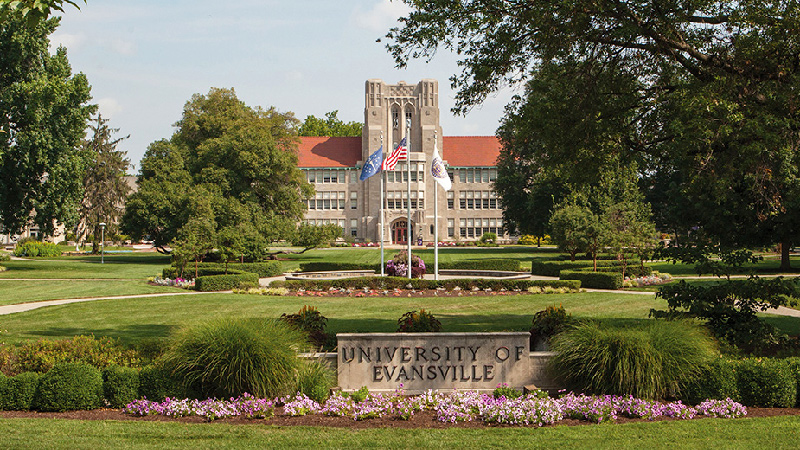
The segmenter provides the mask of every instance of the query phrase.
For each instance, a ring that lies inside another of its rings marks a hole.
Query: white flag
[[[434,149],[433,159],[431,165],[431,174],[434,178],[446,191],[451,189],[452,183],[445,166],[439,154],[438,149]]]

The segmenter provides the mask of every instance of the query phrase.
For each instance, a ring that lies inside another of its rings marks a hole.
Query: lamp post
[[[101,264],[104,264],[104,231],[106,224],[104,221],[99,224],[101,228],[101,244],[100,242],[101,248]]]

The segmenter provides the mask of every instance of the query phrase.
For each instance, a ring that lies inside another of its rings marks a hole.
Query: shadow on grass
[[[169,265],[171,261],[171,255],[151,254],[143,254],[139,255],[135,254],[127,255],[112,255],[106,254],[103,259],[106,264],[127,264],[150,265]],[[96,263],[100,261],[101,257],[98,253],[97,255],[88,255],[72,257],[66,257],[67,260],[74,261]]]
[[[66,336],[89,335],[93,335],[96,337],[108,337],[119,340],[121,343],[128,344],[134,343],[143,339],[158,338],[168,337],[176,327],[174,326],[158,324],[138,324],[136,325],[125,325],[114,328],[64,327],[52,327],[42,330],[31,330],[26,333],[33,337],[50,338],[54,337],[61,338]]]

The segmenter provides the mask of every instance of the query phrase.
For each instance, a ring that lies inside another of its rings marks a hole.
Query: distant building
[[[359,181],[362,166],[369,156],[380,147],[383,135],[384,156],[388,155],[404,137],[409,138],[412,192],[409,200],[406,183],[408,175],[406,162],[399,163],[394,171],[386,171],[384,235],[386,243],[405,243],[410,234],[413,243],[421,237],[424,242],[432,242],[434,234],[434,191],[438,194],[439,217],[439,241],[476,240],[485,232],[495,232],[500,240],[510,240],[503,228],[502,211],[492,185],[497,175],[496,160],[501,148],[496,136],[445,137],[439,123],[438,82],[428,78],[412,86],[403,82],[393,85],[375,79],[366,81],[363,133],[361,137],[302,137],[299,149],[299,166],[316,189],[316,197],[309,200],[305,221],[312,224],[336,223],[349,235],[361,241],[380,241],[380,173],[363,182]],[[454,187],[446,193],[430,175],[430,164],[433,154],[435,133],[443,160],[448,167]],[[413,214],[409,219],[407,208],[410,199]]]

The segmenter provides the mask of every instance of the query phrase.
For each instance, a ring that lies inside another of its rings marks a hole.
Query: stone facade
[[[434,235],[434,194],[438,200],[438,235],[440,241],[478,240],[484,232],[495,232],[500,240],[509,240],[502,227],[502,211],[492,187],[496,174],[495,162],[499,151],[499,144],[494,136],[478,137],[444,137],[439,121],[438,84],[436,80],[426,79],[413,86],[402,81],[392,86],[380,80],[373,79],[366,81],[363,134],[361,138],[301,138],[299,165],[306,173],[308,181],[315,185],[317,196],[309,202],[305,221],[315,224],[334,223],[344,228],[344,233],[361,241],[377,242],[380,238],[380,219],[381,177],[384,177],[384,243],[404,243],[410,230],[412,242],[432,242]],[[364,161],[383,144],[385,158],[404,137],[409,143],[411,171],[409,176],[407,162],[403,161],[392,171],[380,173],[363,182],[358,180]],[[445,192],[430,175],[430,164],[437,145],[453,181],[453,189]],[[407,179],[411,179],[410,200],[412,211],[409,221]]]

